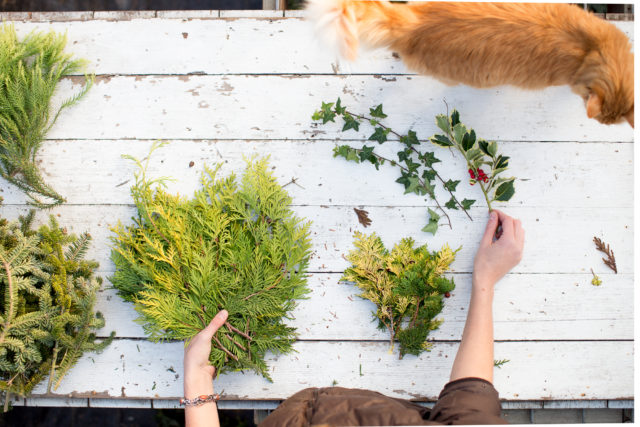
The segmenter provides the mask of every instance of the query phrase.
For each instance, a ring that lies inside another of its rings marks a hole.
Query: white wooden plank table
[[[39,156],[45,177],[69,202],[51,211],[73,232],[90,231],[94,239],[88,256],[98,260],[103,278],[114,272],[109,257],[109,226],[120,220],[127,224],[135,213],[129,193],[134,167],[119,156],[124,153],[144,158],[155,139],[167,139],[171,144],[155,153],[150,165],[151,176],[172,175],[176,180],[169,189],[189,195],[197,188],[202,165],[224,162],[223,171],[242,170],[244,155],[270,155],[276,176],[283,185],[295,177],[300,186],[288,185],[296,213],[312,220],[313,251],[309,281],[311,296],[296,307],[291,322],[300,331],[295,353],[267,357],[274,383],[250,373],[222,375],[215,387],[226,392],[220,408],[270,409],[303,387],[338,385],[372,389],[396,397],[432,403],[447,380],[463,329],[469,297],[472,260],[488,214],[476,188],[466,185],[466,172],[459,158],[435,146],[443,176],[463,180],[457,195],[479,200],[470,211],[474,221],[452,212],[453,230],[442,226],[435,237],[421,232],[430,204],[417,195],[405,196],[391,167],[376,169],[331,158],[336,139],[357,144],[367,139],[366,131],[341,134],[339,125],[316,126],[309,117],[322,101],[334,101],[338,96],[355,112],[383,102],[389,125],[398,130],[414,129],[422,139],[436,132],[433,116],[444,111],[443,99],[460,110],[463,122],[474,128],[480,137],[499,141],[503,152],[512,157],[510,170],[517,178],[516,195],[503,209],[522,220],[528,235],[524,259],[495,289],[495,358],[511,360],[495,372],[495,383],[507,409],[633,407],[633,131],[626,125],[604,126],[586,118],[583,103],[564,86],[533,92],[507,87],[477,90],[462,86],[450,87],[410,72],[387,51],[367,52],[353,65],[336,60],[316,41],[301,12],[255,11],[145,12],[0,13],[0,18],[14,22],[21,35],[34,29],[68,31],[70,52],[89,60],[97,82],[84,100],[64,113],[49,134]],[[464,246],[451,268],[457,284],[441,315],[443,326],[431,334],[433,350],[418,357],[388,354],[387,336],[371,323],[372,304],[356,297],[356,287],[338,283],[355,230],[379,233],[388,246],[407,235],[436,248],[447,242],[453,247]],[[107,319],[101,337],[115,329],[118,338],[101,354],[86,354],[51,396],[41,384],[28,399],[15,399],[19,406],[174,407],[182,393],[182,342],[150,343],[145,337],[133,309],[106,286],[97,304]],[[12,219],[28,210],[24,195],[1,181],[2,215]],[[592,242],[593,235],[603,238],[615,251],[619,272],[616,276],[604,266]],[[56,103],[82,83],[80,75],[64,79]],[[352,207],[367,209],[374,223],[365,230],[358,222]],[[592,267],[604,281],[600,288],[590,285]],[[633,38],[633,22],[616,22],[617,26]],[[393,155],[397,147],[390,142],[381,148]],[[39,212],[38,221],[45,222],[48,212]]]

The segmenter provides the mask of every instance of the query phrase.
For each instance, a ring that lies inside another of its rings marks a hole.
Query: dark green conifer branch
[[[0,218],[0,291],[3,297],[0,307],[0,390],[5,392],[5,411],[7,410],[11,392],[25,397],[45,376],[49,375],[48,392],[58,387],[63,377],[85,351],[100,351],[109,344],[114,334],[106,340],[96,341],[95,332],[106,324],[101,314],[94,311],[96,295],[102,281],[93,275],[98,266],[96,262],[82,259],[91,239],[87,232],[78,238],[61,229],[54,217],[50,217],[49,225],[44,225],[36,231],[31,228],[34,215],[32,211],[15,223]]]
[[[25,192],[29,199],[30,204],[40,208],[48,208],[62,203],[66,200],[44,181],[35,161],[35,157],[46,135],[64,109],[74,104],[84,96],[92,85],[93,77],[86,75],[86,84],[80,91],[64,101],[57,110],[51,111],[51,99],[61,78],[65,76],[83,71],[85,67],[85,60],[71,60],[71,55],[63,52],[66,42],[66,35],[59,35],[54,32],[44,33],[32,32],[19,42],[13,25],[3,24],[0,30],[0,176]]]
[[[298,299],[307,295],[306,272],[311,252],[309,224],[294,215],[290,208],[291,199],[267,169],[267,159],[247,160],[247,169],[239,181],[234,173],[224,178],[218,176],[220,164],[213,169],[205,168],[201,181],[202,187],[189,199],[169,194],[163,188],[165,178],[151,180],[146,176],[147,165],[126,155],[139,166],[131,192],[138,214],[131,225],[118,224],[114,229],[112,259],[116,266],[116,272],[110,280],[125,300],[133,302],[146,333],[154,340],[176,339],[189,340],[209,323],[218,311],[224,308],[230,313],[227,321],[213,339],[210,361],[220,372],[250,369],[270,379],[264,358],[267,351],[290,352],[296,336],[294,328],[288,326],[285,322]],[[163,144],[155,143],[152,152]]]

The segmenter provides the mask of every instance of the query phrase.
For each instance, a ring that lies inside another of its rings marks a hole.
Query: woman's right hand
[[[491,287],[520,262],[523,252],[525,233],[519,220],[513,218],[498,210],[493,210],[491,214],[474,260],[473,279],[473,286]],[[501,232],[496,239],[495,235],[499,225],[501,225]]]

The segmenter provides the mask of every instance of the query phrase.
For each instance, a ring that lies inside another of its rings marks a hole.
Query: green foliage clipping
[[[79,92],[64,101],[56,111],[51,111],[50,102],[58,83],[62,77],[80,72],[84,69],[85,61],[71,59],[71,55],[63,52],[66,42],[66,35],[59,35],[54,32],[44,33],[32,32],[19,42],[14,26],[5,23],[0,29],[0,176],[25,192],[29,199],[29,203],[38,207],[48,207],[63,203],[66,199],[45,183],[35,161],[35,157],[48,131],[52,127],[61,111],[74,104],[87,93],[93,82],[93,76],[86,76],[86,84]]]
[[[406,354],[418,355],[430,347],[426,340],[430,331],[438,328],[442,321],[434,319],[443,309],[443,296],[455,288],[454,281],[443,276],[453,261],[458,250],[452,251],[447,244],[439,251],[428,251],[426,244],[415,248],[413,238],[404,238],[389,252],[376,234],[366,235],[356,231],[354,244],[356,249],[350,252],[346,259],[353,264],[345,271],[341,281],[354,282],[362,291],[359,297],[372,301],[378,308],[373,314],[379,328],[388,330],[390,335],[391,352],[397,339],[400,344],[399,358]]]
[[[114,230],[112,257],[117,270],[111,281],[125,300],[133,302],[146,332],[153,340],[168,339],[188,340],[206,326],[219,310],[226,309],[230,313],[227,322],[214,337],[209,361],[220,371],[251,369],[270,379],[264,357],[267,351],[290,352],[295,338],[295,329],[284,324],[288,312],[294,308],[296,300],[308,293],[305,274],[310,256],[310,223],[304,223],[288,208],[292,200],[267,169],[267,159],[247,161],[247,168],[239,184],[234,173],[224,179],[216,177],[220,166],[213,169],[206,168],[201,180],[202,188],[190,199],[168,194],[163,188],[163,179],[151,181],[145,175],[147,166],[134,159],[140,168],[131,191],[138,215],[130,226],[118,225]]]
[[[109,344],[113,335],[102,342],[96,342],[95,331],[105,325],[102,315],[94,310],[97,292],[102,282],[94,273],[98,266],[96,262],[83,259],[92,237],[86,232],[78,237],[60,228],[54,217],[50,217],[49,225],[43,225],[36,232],[30,227],[35,214],[32,210],[27,216],[13,222],[0,218],[0,289],[2,296],[0,303],[0,390],[5,391],[5,412],[8,407],[9,395],[13,393],[24,397],[49,373],[48,391],[57,388],[63,377],[85,351],[100,351]]]

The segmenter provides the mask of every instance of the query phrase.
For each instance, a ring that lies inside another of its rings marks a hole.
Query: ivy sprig
[[[441,114],[436,116],[436,125],[445,133],[433,135],[430,139],[432,143],[444,147],[454,147],[462,154],[466,161],[470,178],[470,185],[478,183],[484,196],[490,211],[492,210],[491,201],[508,201],[515,193],[514,182],[516,178],[497,176],[508,168],[509,157],[498,153],[498,147],[495,141],[489,142],[483,139],[477,139],[474,130],[461,123],[459,112],[454,109],[450,115]],[[481,166],[489,166],[489,174],[485,173]]]
[[[432,151],[423,151],[419,149],[421,143],[415,131],[410,130],[405,134],[398,133],[380,121],[388,116],[384,113],[382,104],[369,109],[369,115],[358,114],[348,111],[339,97],[335,103],[328,103],[322,102],[321,108],[312,115],[312,119],[323,123],[334,122],[336,117],[340,116],[343,120],[342,132],[352,130],[359,131],[361,124],[368,123],[374,130],[367,140],[376,142],[380,145],[391,140],[402,143],[405,147],[397,153],[397,160],[389,159],[375,152],[375,147],[365,144],[360,148],[356,148],[349,145],[339,145],[334,148],[334,157],[342,157],[349,161],[360,163],[369,162],[379,169],[380,165],[387,163],[398,168],[400,172],[400,176],[396,181],[404,186],[406,194],[414,193],[422,196],[428,195],[436,204],[439,213],[429,208],[428,213],[428,224],[421,230],[435,234],[438,228],[439,221],[442,217],[446,218],[448,227],[452,228],[452,222],[445,208],[455,210],[461,209],[471,221],[468,211],[475,201],[466,199],[459,201],[454,194],[460,181],[445,180],[432,165],[440,161]],[[450,194],[451,198],[444,206],[436,199],[435,190],[437,181]]]

